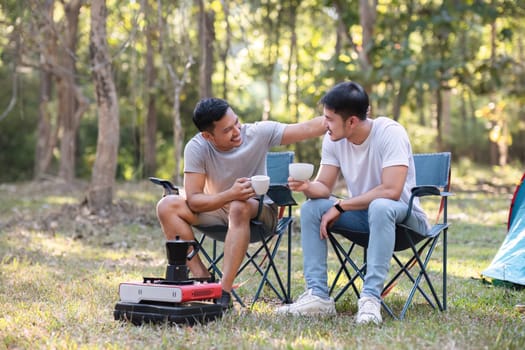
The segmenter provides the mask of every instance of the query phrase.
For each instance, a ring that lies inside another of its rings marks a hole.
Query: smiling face
[[[242,144],[241,129],[241,124],[238,117],[231,108],[228,108],[222,118],[213,123],[214,127],[212,131],[203,131],[202,133],[203,137],[214,145],[219,151],[228,151],[236,147],[238,147]]]
[[[347,124],[339,114],[335,113],[335,111],[325,107],[323,110],[324,116],[325,117],[324,121],[328,131],[329,136],[332,141],[337,141],[343,138],[347,138],[345,129]]]

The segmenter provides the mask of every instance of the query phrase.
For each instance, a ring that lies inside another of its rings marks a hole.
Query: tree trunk
[[[181,121],[180,110],[180,97],[184,83],[180,84],[177,84],[174,90],[173,120],[174,146],[174,158],[175,164],[173,178],[175,183],[179,184],[182,182],[181,175],[182,152],[183,146],[184,134]]]
[[[182,182],[181,173],[182,154],[183,149],[184,131],[182,127],[180,111],[180,97],[184,87],[191,66],[193,62],[191,54],[185,67],[181,78],[178,77],[171,65],[167,64],[166,66],[174,86],[173,99],[173,108],[172,112],[173,116],[173,129],[174,161],[175,165],[174,168],[173,179],[176,184],[180,184]]]
[[[499,145],[495,142],[491,140],[489,142],[490,165],[497,165],[499,161],[498,146]],[[493,129],[495,125],[495,122],[492,122],[491,125],[491,129]]]
[[[111,204],[112,202],[116,171],[119,140],[119,109],[116,89],[112,75],[106,33],[106,26],[107,10],[105,0],[92,0],[91,10],[90,51],[90,56],[97,100],[98,120],[98,133],[96,157],[92,173],[92,178],[87,197],[88,204],[91,211],[96,212]]]
[[[416,98],[417,104],[419,107],[419,125],[424,126],[428,125],[427,124],[427,120],[425,110],[426,112],[425,103],[425,91],[421,82],[417,82],[416,93]]]
[[[441,118],[442,124],[442,135],[451,135],[451,89],[447,87],[442,90],[442,120]],[[448,141],[446,137],[443,138],[444,143],[443,145],[444,149],[448,149]]]
[[[441,150],[443,146],[442,129],[442,111],[443,107],[442,98],[442,91],[440,87],[439,86],[436,90],[436,126],[437,134],[436,139],[437,147],[436,151]]]
[[[40,83],[39,118],[35,151],[34,174],[34,179],[37,180],[41,178],[48,169],[52,158],[52,151],[56,143],[57,132],[53,132],[53,130],[58,130],[58,125],[53,126],[51,115],[48,109],[48,104],[51,98],[52,86],[52,74],[44,68],[46,61],[45,55],[40,52],[40,61],[42,65],[40,72]],[[46,18],[47,23],[52,22],[54,6],[54,0],[43,2],[41,15]],[[37,26],[43,29],[44,34],[48,28],[44,25]],[[45,38],[50,39],[46,35]]]
[[[269,120],[272,107],[272,86],[273,78],[272,80],[273,73],[271,76],[267,76],[265,77],[266,97],[263,102],[263,113],[261,119],[262,120]]]
[[[75,170],[76,138],[81,116],[87,107],[83,103],[85,99],[81,97],[80,102],[77,98],[75,79],[76,70],[75,65],[75,55],[77,43],[78,24],[80,9],[82,5],[82,1],[78,0],[72,0],[64,5],[64,9],[66,16],[65,44],[59,46],[59,52],[56,52],[59,67],[64,73],[57,76],[58,113],[60,115],[62,134],[60,145],[60,158],[59,177],[69,183],[75,178]]]
[[[229,69],[228,68],[228,57],[231,45],[231,40],[232,36],[230,22],[230,18],[229,1],[227,0],[221,1],[223,9],[225,20],[226,31],[225,46],[220,55],[223,66],[223,78],[222,85],[223,83],[222,93],[223,99],[228,100],[228,84],[227,86]]]
[[[491,140],[489,137],[491,148],[491,164],[503,166],[506,165],[508,156],[508,143],[509,133],[505,116],[505,109],[497,107],[497,111],[494,111],[495,116],[495,120],[493,124],[493,130],[495,129],[499,130],[497,139]],[[497,24],[495,21],[491,23],[491,53],[490,58],[492,67],[496,65],[497,53],[497,35],[498,31]],[[491,101],[495,101],[499,99],[494,92],[490,96]],[[496,103],[496,107],[500,104]]]
[[[199,72],[199,94],[201,98],[210,97],[212,96],[212,81],[211,77],[213,72],[213,51],[214,53],[213,45],[215,37],[214,24],[214,14],[213,10],[207,11],[203,0],[198,0],[199,8],[199,31],[201,54]]]
[[[34,173],[34,179],[37,180],[43,177],[45,173],[48,169],[51,162],[53,148],[56,144],[56,139],[57,133],[52,131],[59,129],[55,126],[53,129],[53,124],[51,119],[51,115],[48,110],[48,105],[50,100],[52,87],[52,75],[48,72],[41,70],[40,73],[40,97],[38,113],[39,117],[35,154]]]
[[[194,62],[191,48],[187,40],[188,36],[185,30],[185,23],[181,24],[182,29],[181,40],[175,58],[170,58],[169,55],[163,47],[163,43],[169,43],[173,40],[169,37],[170,30],[166,20],[162,17],[163,12],[161,8],[162,4],[159,0],[158,4],[159,42],[159,49],[163,63],[168,73],[173,86],[173,133],[174,155],[175,166],[173,173],[173,179],[177,185],[181,182],[181,165],[183,149],[183,132],[180,113],[180,97],[190,74],[190,69]],[[174,65],[178,64],[184,67],[180,75]],[[180,12],[184,14],[185,9],[180,8]]]
[[[157,75],[157,71],[154,62],[154,47],[153,47],[156,34],[156,29],[152,24],[153,21],[150,12],[151,9],[148,0],[143,0],[143,10],[146,21],[146,45],[147,49],[146,54],[146,67],[145,67],[147,90],[147,113],[145,122],[144,141],[144,174],[146,177],[155,175],[157,166],[156,159],[156,143],[157,121],[156,98],[156,91],[155,86]]]
[[[373,37],[376,20],[377,6],[377,0],[359,0],[359,4],[360,24],[362,28],[362,45],[361,49],[358,53],[360,62],[363,70],[364,76],[369,76],[369,72],[372,68],[369,53],[373,46]],[[367,81],[362,84],[366,91],[370,94],[372,89],[371,82]]]
[[[508,123],[506,122],[505,118],[503,118],[501,127],[502,131],[501,132],[501,136],[498,141],[498,150],[499,152],[498,165],[503,167],[507,165],[508,161],[508,144],[510,136],[510,132],[508,127]]]
[[[71,88],[73,82],[67,81],[63,78],[60,78],[57,82],[58,112],[61,116],[60,120],[62,121],[61,127],[60,156],[59,177],[68,183],[72,182],[75,176],[76,123],[73,119],[76,107],[73,90]],[[67,67],[68,71],[72,67]]]
[[[294,80],[292,76],[296,71],[294,71],[294,59],[297,54],[296,52],[297,44],[297,27],[296,29],[297,9],[298,5],[295,1],[291,1],[289,9],[290,23],[290,44],[289,48],[290,52],[289,57],[287,64],[285,92],[285,97],[286,109],[289,111],[290,115],[293,115],[291,108],[291,82]]]
[[[377,5],[377,0],[359,0],[359,18],[362,31],[362,44],[358,46],[352,37],[349,29],[350,23],[344,23],[343,21],[345,6],[340,0],[333,0],[334,6],[338,14],[339,19],[337,33],[345,35],[350,45],[358,55],[358,61],[362,70],[362,76],[367,77],[372,68],[370,62],[369,53],[373,45],[373,34],[376,21]],[[365,81],[360,82],[364,89],[370,94],[371,92],[371,82]],[[336,42],[336,52],[340,51],[341,42]]]
[[[266,13],[263,26],[266,38],[263,52],[265,52],[266,61],[263,65],[263,78],[265,82],[266,96],[263,102],[263,113],[261,117],[262,120],[269,120],[273,109],[273,98],[272,89],[274,78],[275,69],[279,56],[281,32],[281,26],[283,19],[284,3],[279,3],[275,4],[277,13],[275,17],[273,14],[274,11],[272,2],[265,3]]]
[[[406,69],[403,69],[400,80],[398,84],[398,88],[393,90],[397,91],[394,98],[393,103],[392,118],[398,122],[401,112],[401,108],[405,102],[408,91],[408,87],[405,81],[404,76]],[[395,88],[395,83],[392,83],[393,87]]]
[[[80,10],[84,2],[81,0],[61,1],[65,18],[62,22],[54,23],[54,0],[38,1],[34,0],[28,3],[32,10],[37,29],[33,34],[40,43],[39,50],[41,57],[40,68],[43,73],[42,79],[47,79],[46,74],[51,73],[56,81],[57,103],[57,112],[56,123],[47,125],[45,120],[46,106],[45,96],[42,96],[40,107],[39,141],[35,153],[36,158],[35,165],[35,176],[39,176],[47,171],[53,156],[52,151],[60,141],[59,177],[68,183],[74,179],[75,173],[76,140],[81,116],[88,107],[88,102],[75,82],[76,71],[75,67],[78,26]],[[45,130],[50,127],[55,130]],[[42,85],[41,89],[48,89]]]

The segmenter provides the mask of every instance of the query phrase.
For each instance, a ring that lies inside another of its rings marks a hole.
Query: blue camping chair
[[[430,196],[440,200],[436,222],[427,236],[423,236],[402,224],[397,225],[394,253],[392,257],[396,264],[392,264],[391,271],[399,267],[391,279],[384,287],[382,294],[382,306],[394,319],[403,319],[409,307],[412,303],[415,293],[419,292],[432,308],[438,307],[440,311],[446,310],[447,233],[449,225],[447,218],[447,198],[451,195],[449,191],[450,185],[451,155],[448,151],[443,153],[415,154],[414,159],[416,171],[416,185],[413,189],[409,204],[409,214],[412,209],[412,203],[415,198]],[[368,233],[350,231],[338,228],[329,232],[329,239],[340,264],[339,268],[330,288],[330,293],[336,302],[351,286],[358,298],[360,294],[356,285],[356,280],[363,280],[366,273],[366,249],[368,245]],[[404,275],[409,279],[411,287],[401,312],[397,315],[384,299]],[[442,278],[442,297],[438,295],[428,271],[428,265],[440,237],[443,237]],[[360,264],[354,259],[352,254],[356,245],[363,248],[364,263]],[[400,251],[410,251],[409,258],[401,256]],[[346,276],[345,282],[341,288],[341,280]],[[344,244],[342,238],[350,243]],[[422,282],[426,281],[426,288]],[[411,271],[414,266],[416,271]]]
[[[292,214],[292,206],[297,204],[287,186],[288,172],[288,165],[293,162],[294,152],[269,152],[266,159],[267,173],[270,178],[270,187],[266,195],[270,197],[279,207],[279,218],[276,228],[270,231],[254,218],[251,223],[250,243],[257,246],[254,251],[246,253],[246,259],[237,272],[237,277],[249,267],[254,267],[254,273],[261,278],[251,303],[257,301],[264,286],[268,286],[283,303],[291,303],[290,291],[291,283],[291,239],[293,219]],[[224,242],[228,226],[216,225],[204,227],[196,225],[195,230],[202,234],[198,241],[201,247],[200,251],[209,263],[209,269],[212,274],[222,278],[222,272],[218,265],[223,257],[223,252],[219,252],[217,241]],[[287,250],[287,277],[286,284],[284,283],[276,263],[275,258],[285,233],[288,233]],[[206,239],[212,239],[211,251],[205,250],[204,245]],[[234,289],[231,293],[239,303],[244,306],[242,299]]]

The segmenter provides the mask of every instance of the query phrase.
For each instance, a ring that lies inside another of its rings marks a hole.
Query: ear
[[[210,132],[206,131],[202,131],[201,134],[205,140],[210,141],[213,139],[213,135]]]
[[[351,127],[355,127],[355,126],[359,125],[360,119],[356,116],[352,115],[354,116],[351,116],[346,120],[349,124]]]

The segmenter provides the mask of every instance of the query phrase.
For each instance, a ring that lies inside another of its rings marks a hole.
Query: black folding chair
[[[392,257],[396,264],[392,264],[391,270],[395,271],[390,280],[384,287],[382,294],[382,306],[394,319],[403,319],[417,291],[435,310],[436,304],[440,311],[446,310],[447,233],[449,225],[447,218],[447,199],[450,194],[450,170],[451,156],[449,152],[442,153],[414,154],[416,173],[416,186],[412,190],[407,218],[411,211],[414,198],[430,196],[440,200],[436,221],[428,235],[424,236],[402,224],[397,225],[394,253]],[[368,245],[369,233],[355,232],[338,228],[329,232],[329,239],[340,264],[339,268],[331,285],[330,292],[336,301],[351,287],[358,298],[360,294],[356,285],[357,280],[363,281],[366,273],[366,249]],[[410,282],[411,287],[401,312],[397,315],[384,299],[404,275]],[[437,293],[428,270],[428,265],[440,237],[444,238],[442,242],[443,255],[442,260],[442,293],[441,298]],[[355,246],[363,247],[363,263],[359,264],[353,254]],[[403,251],[410,251],[409,258],[404,254],[399,254]],[[339,283],[342,278],[347,283]]]
[[[292,206],[297,204],[287,186],[288,170],[288,165],[293,162],[294,152],[269,152],[266,159],[267,171],[270,181],[270,187],[266,195],[270,197],[279,207],[279,216],[276,228],[270,233],[258,220],[252,220],[251,227],[250,244],[256,247],[246,253],[246,258],[237,273],[237,277],[250,266],[255,269],[254,274],[261,278],[251,303],[257,301],[264,286],[268,286],[283,303],[291,303],[290,291],[291,283],[291,240],[293,219],[292,214]],[[212,274],[222,277],[222,272],[218,265],[222,259],[224,253],[218,248],[217,241],[224,242],[228,226],[216,225],[207,227],[195,226],[196,231],[202,232],[199,242],[201,246],[200,253],[205,257],[209,264],[209,269]],[[275,258],[285,233],[288,233],[287,262],[287,279],[285,284],[276,264]],[[204,242],[208,239],[212,239],[212,252],[206,251]],[[237,301],[244,307],[242,299],[234,289],[232,293]]]

